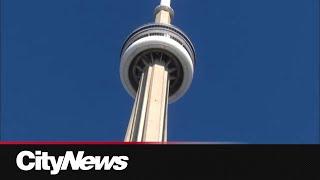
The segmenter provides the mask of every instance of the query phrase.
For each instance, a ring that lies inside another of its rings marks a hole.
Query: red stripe
[[[159,145],[164,144],[168,145],[173,144],[242,144],[244,143],[226,142],[176,142],[171,141],[169,142],[131,142],[111,141],[106,142],[102,141],[0,141],[0,145],[139,145],[150,144]]]
[[[1,140],[0,145],[126,145],[145,144],[169,144],[166,142],[101,142],[83,141],[82,142],[80,141],[58,141],[2,141]]]

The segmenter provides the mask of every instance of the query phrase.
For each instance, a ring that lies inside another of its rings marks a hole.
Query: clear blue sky
[[[319,63],[318,58],[319,0],[270,0],[266,1],[248,0],[172,0],[175,13],[174,24],[184,30],[191,38],[195,46],[197,54],[197,64],[192,86],[184,97],[177,102],[169,106],[169,118],[168,135],[169,141],[198,141],[254,143],[319,143]],[[159,0],[1,0],[1,140],[12,141],[38,140],[45,141],[57,140],[86,141],[122,141],[131,111],[133,100],[126,92],[122,86],[119,75],[119,59],[121,46],[129,33],[140,25],[153,21],[153,11]]]

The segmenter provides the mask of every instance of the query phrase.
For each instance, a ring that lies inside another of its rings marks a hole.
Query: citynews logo
[[[78,151],[76,157],[72,151],[66,151],[65,155],[56,157],[54,156],[49,156],[47,152],[37,151],[35,153],[28,151],[22,151],[17,155],[16,159],[16,163],[19,169],[24,171],[28,171],[33,169],[38,170],[45,170],[50,171],[50,175],[56,175],[62,170],[66,170],[70,164],[72,170],[92,170],[90,169],[99,170],[123,170],[127,168],[129,158],[126,156],[84,156],[84,151]]]

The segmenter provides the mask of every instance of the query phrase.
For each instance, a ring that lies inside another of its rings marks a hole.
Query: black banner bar
[[[46,178],[68,179],[73,178],[81,178],[100,179],[104,178],[121,179],[159,179],[168,178],[172,179],[195,178],[202,178],[237,179],[246,177],[250,177],[258,179],[269,177],[275,179],[290,179],[312,177],[312,179],[319,179],[320,175],[320,145],[314,145],[216,145],[218,144],[209,145],[165,144],[167,145],[155,144],[86,144],[88,145],[74,144],[70,145],[64,144],[0,144],[0,169],[2,179],[19,178],[37,178],[41,179]],[[52,175],[50,170],[43,170],[44,167],[52,169],[52,163],[47,160],[55,157],[54,164],[59,157],[67,161],[66,152],[72,153],[75,158],[79,155],[78,162],[86,162],[85,168],[92,168],[89,170],[72,170],[69,162],[67,170],[60,170],[57,174]],[[111,166],[110,170],[94,170],[99,167],[95,163],[100,163],[104,156],[109,156],[106,159]],[[19,153],[22,160],[23,165],[33,169],[25,171],[20,169],[17,164]],[[35,170],[35,165],[42,169],[42,170]],[[83,156],[77,153],[83,151]],[[128,159],[125,158],[121,160],[125,155]],[[123,170],[116,170],[123,168]]]

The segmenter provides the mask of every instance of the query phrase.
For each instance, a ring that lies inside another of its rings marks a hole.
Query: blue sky
[[[319,143],[319,38],[318,34],[319,28],[319,2],[315,0],[270,0],[266,1],[248,0],[172,0],[172,6],[175,11],[174,24],[182,29],[189,35],[195,46],[197,55],[197,62],[192,86],[183,98],[169,107],[168,141],[193,141],[259,143]],[[123,141],[133,102],[122,86],[119,75],[120,51],[122,44],[131,31],[141,25],[153,21],[153,10],[160,0],[67,0],[1,0],[1,140],[14,141]]]

